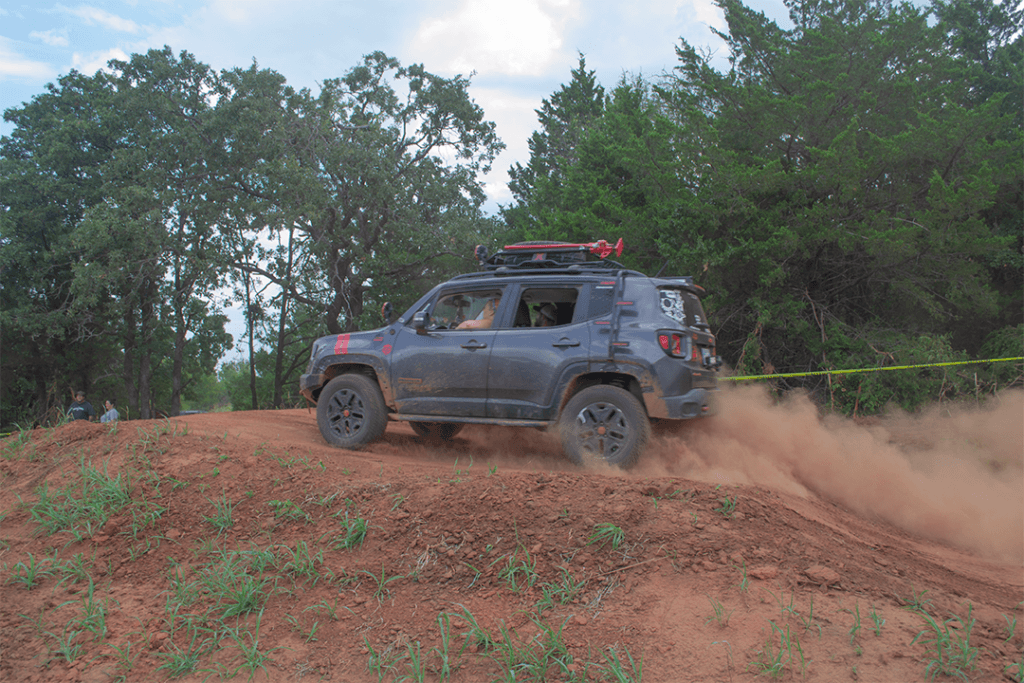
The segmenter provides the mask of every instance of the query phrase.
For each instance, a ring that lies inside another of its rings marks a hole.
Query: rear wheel
[[[650,422],[640,401],[626,390],[610,385],[595,385],[582,390],[569,401],[560,417],[560,427],[563,449],[571,461],[578,464],[604,463],[624,468],[634,464],[642,452],[650,436]]]
[[[365,376],[357,374],[345,374],[331,380],[322,391],[317,402],[317,421],[322,435],[328,443],[345,449],[356,450],[380,438],[384,433],[387,423],[386,407],[379,386],[373,381]]]
[[[449,441],[465,428],[465,424],[455,423],[421,422],[410,421],[410,426],[417,434],[428,439]]]

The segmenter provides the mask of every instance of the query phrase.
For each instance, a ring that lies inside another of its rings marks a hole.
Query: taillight
[[[658,342],[660,347],[669,355],[674,357],[685,358],[690,357],[690,350],[688,341],[683,333],[669,332],[658,333]]]

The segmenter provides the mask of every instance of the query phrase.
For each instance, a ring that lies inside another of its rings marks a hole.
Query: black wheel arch
[[[571,380],[562,395],[557,416],[561,415],[569,401],[582,390],[597,385],[611,385],[625,390],[637,398],[646,413],[646,407],[640,382],[635,376],[622,372],[589,372],[578,376]]]
[[[364,361],[353,362],[349,358],[344,362],[338,362],[327,365],[322,372],[324,380],[323,385],[318,389],[312,392],[314,400],[318,400],[321,390],[333,379],[344,374],[360,374],[375,382],[380,387],[385,403],[389,410],[394,410],[393,397],[390,384],[383,367],[377,368],[375,363]]]

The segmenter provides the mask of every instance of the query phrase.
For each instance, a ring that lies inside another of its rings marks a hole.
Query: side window
[[[502,289],[489,289],[483,290],[448,291],[442,294],[430,312],[431,319],[430,330],[450,329],[485,329],[491,327],[502,296]]]
[[[519,299],[512,324],[515,328],[532,327],[555,327],[571,323],[574,319],[579,292],[577,287],[545,287],[524,289]]]
[[[586,317],[588,319],[595,319],[610,314],[612,310],[614,287],[614,283],[600,283],[592,286],[589,298],[589,304]]]

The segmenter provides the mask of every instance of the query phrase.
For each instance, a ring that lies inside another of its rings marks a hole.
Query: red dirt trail
[[[730,389],[716,418],[669,427],[660,424],[639,465],[629,472],[575,468],[562,457],[555,436],[529,429],[468,427],[449,444],[423,441],[404,423],[390,423],[382,441],[359,453],[332,449],[318,435],[314,412],[299,410],[221,413],[107,425],[79,423],[12,436],[0,443],[0,681],[298,680],[351,681],[752,681],[762,676],[811,681],[920,681],[963,673],[971,681],[1021,681],[1024,659],[1024,393],[1007,392],[978,408],[940,406],[927,414],[859,420],[825,418],[804,398],[773,404],[759,389]],[[95,482],[122,482],[128,501],[75,511],[74,502],[95,490]],[[946,640],[961,647],[939,655],[933,644]],[[359,544],[348,534],[362,523],[367,533]]]

